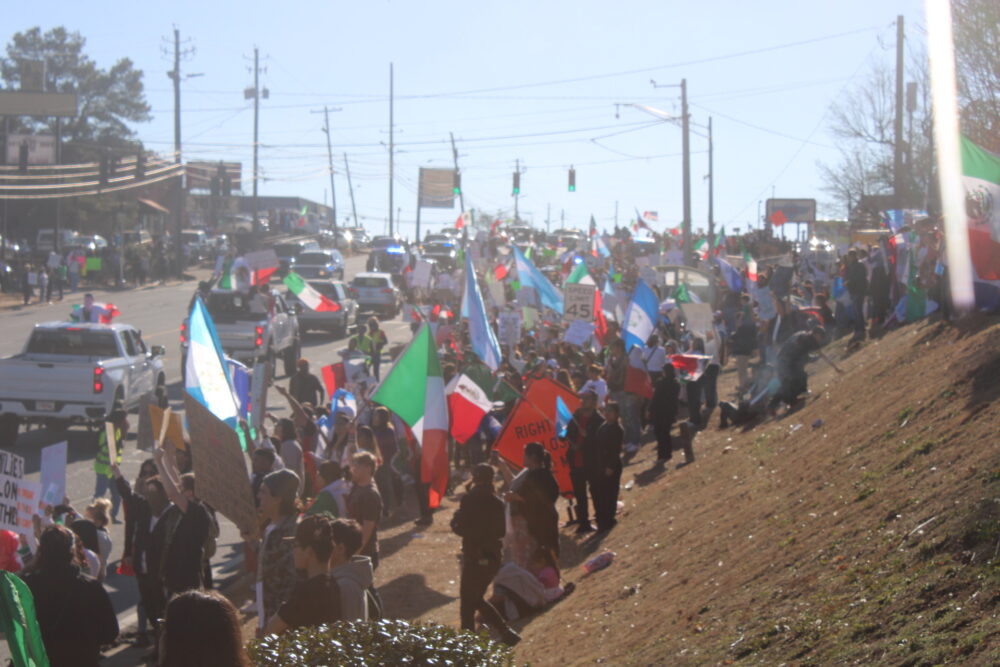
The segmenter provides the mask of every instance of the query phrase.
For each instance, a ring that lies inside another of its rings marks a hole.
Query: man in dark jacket
[[[574,523],[578,524],[577,533],[593,532],[594,528],[590,523],[588,507],[588,485],[592,498],[595,493],[596,483],[600,479],[599,458],[596,437],[597,431],[604,422],[603,418],[596,410],[597,398],[595,393],[588,391],[581,394],[581,404],[567,428],[566,439],[569,444],[568,458],[575,502]]]
[[[300,358],[297,363],[297,370],[291,377],[289,381],[288,393],[301,404],[307,403],[315,407],[322,404],[325,393],[322,383],[315,375],[310,373],[310,366],[308,361]]]
[[[462,630],[475,631],[475,612],[479,612],[485,624],[500,633],[502,641],[512,646],[520,641],[520,637],[510,628],[499,613],[484,597],[487,590],[500,568],[502,548],[501,541],[505,534],[504,504],[495,494],[493,484],[495,471],[489,464],[480,463],[473,468],[471,487],[460,502],[460,506],[453,516],[451,523],[452,530],[462,538],[462,566],[460,588],[460,613]]]
[[[605,406],[605,421],[598,429],[595,436],[597,448],[597,478],[593,489],[594,497],[595,515],[598,531],[608,531],[616,525],[616,513],[622,467],[622,454],[624,431],[619,422],[619,405],[613,401]]]
[[[805,369],[810,353],[816,352],[839,373],[843,372],[820,350],[825,341],[826,333],[823,327],[818,326],[809,331],[802,331],[791,336],[781,347],[777,356],[777,372],[780,383],[780,388],[771,401],[770,408],[774,411],[782,401],[790,406],[797,405],[800,395],[807,392],[808,377]]]
[[[849,294],[854,314],[854,335],[852,339],[858,341],[863,340],[865,336],[864,302],[868,289],[867,269],[859,260],[857,251],[852,250],[848,253],[845,271],[845,286]]]

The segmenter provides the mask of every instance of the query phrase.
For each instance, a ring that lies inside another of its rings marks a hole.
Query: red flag
[[[277,267],[272,267],[268,268],[260,269],[253,272],[253,284],[256,285],[266,284],[270,282],[271,277],[277,269]]]
[[[593,310],[595,317],[595,328],[594,333],[599,343],[603,346],[607,332],[607,321],[603,309],[603,302],[601,290],[595,290]]]
[[[492,235],[496,233],[497,229],[500,225],[501,224],[501,220],[500,219],[496,219],[491,225],[490,230],[490,234]]]
[[[501,281],[507,276],[509,272],[508,267],[504,264],[498,264],[494,269],[494,275],[497,281]]]
[[[343,362],[324,366],[321,370],[323,380],[328,396],[332,397],[338,388],[342,388],[346,386],[346,376]]]

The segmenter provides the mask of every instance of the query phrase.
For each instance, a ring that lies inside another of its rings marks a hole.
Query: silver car
[[[337,303],[341,306],[340,310],[333,312],[320,312],[314,311],[300,304],[299,299],[290,291],[285,294],[287,304],[296,311],[300,332],[305,332],[309,330],[319,330],[331,332],[334,336],[339,338],[347,335],[349,327],[357,318],[358,303],[350,296],[350,292],[343,282],[328,280],[309,280],[308,285],[324,296]]]
[[[365,272],[356,275],[351,284],[360,310],[378,312],[388,318],[393,318],[398,314],[402,300],[400,291],[393,283],[391,274],[387,273]]]

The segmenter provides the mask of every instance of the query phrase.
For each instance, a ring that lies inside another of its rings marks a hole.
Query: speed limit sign
[[[569,284],[564,287],[564,321],[571,322],[575,320],[581,320],[589,322],[594,321],[594,313],[593,308],[595,287],[591,285],[579,284]]]

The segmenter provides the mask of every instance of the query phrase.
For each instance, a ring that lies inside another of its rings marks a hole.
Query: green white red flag
[[[447,488],[449,475],[447,448],[448,428],[448,411],[442,372],[430,327],[425,323],[375,391],[372,400],[397,414],[410,428],[421,449],[421,481],[429,486],[429,503],[432,508],[439,506]]]
[[[336,312],[340,310],[340,305],[336,302],[323,295],[312,287],[298,274],[293,271],[289,271],[289,273],[284,277],[283,282],[289,289],[305,306],[314,311],[319,312]]]
[[[453,378],[446,388],[450,419],[450,434],[459,444],[464,444],[476,433],[483,418],[493,407],[493,401],[490,395],[489,386],[493,377],[485,366],[473,365],[468,371]]]

